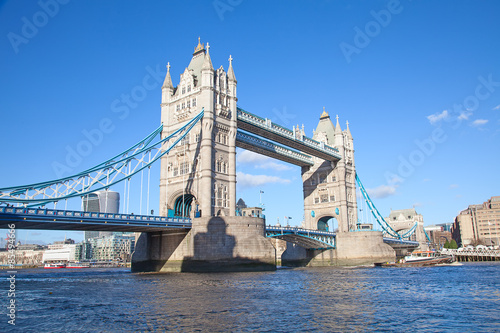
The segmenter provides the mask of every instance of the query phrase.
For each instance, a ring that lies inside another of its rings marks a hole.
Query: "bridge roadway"
[[[331,161],[337,161],[341,159],[341,157],[337,149],[302,135],[295,133],[291,130],[283,127],[274,123],[270,120],[255,115],[240,108],[237,108],[237,125],[238,129],[248,132],[298,150],[300,152],[326,160]]]
[[[176,218],[171,218],[156,216],[88,212],[35,208],[13,207],[0,207],[0,228],[8,229],[10,224],[15,224],[16,229],[60,230],[93,231],[134,232],[148,232],[177,230],[182,229],[187,230],[191,229],[191,223],[190,219]]]

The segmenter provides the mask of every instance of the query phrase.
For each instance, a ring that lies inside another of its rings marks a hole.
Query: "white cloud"
[[[269,160],[270,158],[266,156],[252,152],[247,150],[243,150],[243,151],[237,154],[237,159],[239,163],[246,164],[253,164],[263,162]]]
[[[498,105],[491,110],[500,110],[500,105]]]
[[[377,198],[384,198],[395,194],[396,192],[397,185],[390,185],[392,186],[386,185],[381,185],[373,189],[367,189],[367,191],[370,196],[370,197]]]
[[[255,168],[264,169],[270,169],[278,171],[292,170],[291,166],[281,163],[276,162],[275,160],[269,157],[259,154],[246,150],[245,150],[240,153],[238,153],[237,158],[239,163],[244,164],[252,164]]]
[[[426,178],[422,180],[425,182],[428,182],[432,180],[428,178]]]
[[[430,122],[433,125],[440,121],[448,118],[449,116],[449,114],[447,110],[445,110],[440,113],[438,113],[431,115],[427,116],[427,118]]]
[[[462,111],[458,117],[459,120],[468,120],[469,118],[473,113],[470,111],[463,111],[463,113]]]
[[[448,187],[451,189],[455,189],[459,187],[459,185],[457,184],[452,184]]]
[[[423,204],[419,202],[415,202],[413,205],[413,208],[417,207],[421,207]]]
[[[276,183],[287,184],[291,182],[289,179],[286,179],[275,176],[261,175],[256,175],[246,174],[242,172],[237,172],[237,182],[238,186],[242,188],[246,188],[255,187],[267,184]]]
[[[472,122],[472,126],[477,127],[484,125],[487,123],[488,123],[489,120],[483,119],[477,119]]]

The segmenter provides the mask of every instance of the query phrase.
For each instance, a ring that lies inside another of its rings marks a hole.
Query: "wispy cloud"
[[[440,113],[438,113],[427,116],[427,118],[432,125],[433,125],[439,122],[448,118],[449,116],[449,114],[447,110],[444,110]]]
[[[455,189],[459,187],[459,185],[457,184],[452,184],[448,187],[451,189]]]
[[[459,120],[468,120],[469,118],[473,113],[474,112],[468,111],[463,111],[463,113],[462,111],[458,117]]]
[[[414,209],[416,207],[420,207],[424,205],[420,202],[415,202],[413,205]]]
[[[498,105],[491,110],[500,110],[500,105]]]
[[[262,175],[254,175],[248,174],[241,172],[237,172],[237,183],[240,188],[248,188],[260,186],[262,185],[276,183],[287,184],[291,182],[291,180],[282,178],[276,176]]]
[[[395,194],[396,192],[397,185],[381,185],[377,187],[372,189],[367,189],[367,191],[370,196],[370,197],[377,198],[384,198]]]
[[[428,182],[432,180],[428,178],[426,178],[422,180],[424,181],[422,182]]]
[[[291,166],[277,162],[273,159],[269,157],[255,153],[250,151],[245,150],[240,153],[238,153],[237,158],[238,162],[242,164],[252,164],[255,168],[262,169],[270,169],[278,171],[292,170]]]
[[[477,119],[473,121],[471,125],[474,127],[478,127],[486,124],[490,120],[484,119]]]

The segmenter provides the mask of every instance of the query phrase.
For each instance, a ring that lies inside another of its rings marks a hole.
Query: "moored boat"
[[[454,257],[450,255],[442,255],[435,251],[413,251],[410,255],[406,256],[397,263],[387,263],[379,264],[376,266],[389,267],[415,267],[432,266],[440,264],[449,264],[454,262]]]
[[[90,265],[88,264],[76,262],[77,263],[68,263],[66,266],[66,268],[90,268]]]
[[[63,263],[47,263],[44,265],[44,269],[57,269],[64,268],[67,266]]]

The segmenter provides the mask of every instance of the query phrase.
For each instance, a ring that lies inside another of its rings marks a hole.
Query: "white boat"
[[[44,266],[45,269],[57,269],[64,268],[67,266],[63,263],[46,263]]]

